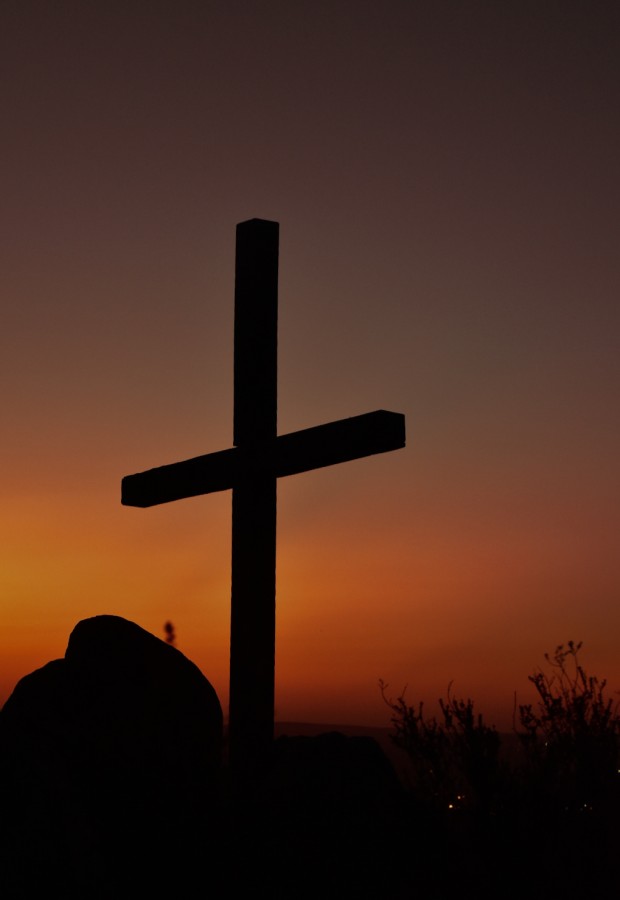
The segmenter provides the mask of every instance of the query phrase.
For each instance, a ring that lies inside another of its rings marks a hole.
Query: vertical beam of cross
[[[234,366],[234,445],[242,451],[243,463],[233,490],[230,691],[229,737],[231,766],[237,771],[259,764],[262,756],[268,752],[273,738],[275,660],[276,485],[276,474],[271,463],[277,432],[277,317],[278,295],[278,223],[254,219],[237,225],[235,296]]]

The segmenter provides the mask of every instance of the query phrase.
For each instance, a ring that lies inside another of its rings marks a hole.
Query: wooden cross
[[[234,354],[234,447],[122,478],[122,504],[143,507],[232,488],[232,577],[229,728],[230,766],[240,773],[248,773],[268,754],[273,738],[274,710],[276,526],[276,478],[405,447],[405,416],[381,410],[277,437],[277,316],[279,224],[255,218],[237,225],[235,289]]]

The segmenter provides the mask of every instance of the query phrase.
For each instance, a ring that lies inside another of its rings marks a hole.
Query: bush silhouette
[[[461,809],[489,812],[498,800],[498,791],[503,771],[499,756],[500,736],[495,728],[484,723],[482,715],[474,713],[474,705],[471,699],[464,700],[453,697],[449,686],[447,698],[439,700],[442,718],[425,717],[423,701],[416,706],[407,705],[403,692],[395,701],[386,696],[387,684],[380,682],[382,697],[392,711],[391,722],[395,732],[391,736],[394,743],[407,753],[412,763],[412,790],[425,805],[451,811]]]
[[[406,752],[412,765],[408,787],[414,824],[409,843],[424,847],[425,857],[436,873],[435,898],[450,896],[466,882],[477,885],[477,897],[497,896],[497,884],[503,884],[503,896],[538,898],[557,896],[572,898],[613,896],[613,886],[617,887],[617,849],[620,844],[620,723],[619,704],[605,696],[606,681],[588,675],[578,659],[581,644],[570,641],[546,656],[548,671],[539,670],[528,677],[538,693],[538,703],[515,706],[513,755],[503,753],[501,735],[474,711],[474,701],[454,698],[449,687],[446,699],[439,701],[440,717],[426,716],[423,701],[410,706],[403,693],[393,701],[387,694],[388,685],[380,681],[380,691],[391,712],[392,741]]]
[[[568,813],[600,811],[608,805],[617,789],[620,754],[620,726],[619,703],[605,697],[606,681],[587,674],[578,658],[583,642],[569,641],[567,645],[559,644],[552,655],[544,654],[551,672],[541,670],[528,677],[536,689],[539,699],[535,709],[532,704],[519,705],[520,730],[519,735],[526,753],[527,774],[533,788],[552,805]]]
[[[587,674],[579,659],[582,642],[557,645],[553,654],[544,654],[550,671],[539,670],[528,677],[538,693],[538,705],[528,704],[518,706],[519,723],[514,725],[523,753],[520,761],[508,761],[502,757],[500,736],[495,728],[486,724],[482,715],[474,713],[474,702],[453,697],[450,685],[446,698],[439,701],[441,713],[440,718],[425,716],[423,701],[410,706],[406,701],[404,691],[394,700],[387,696],[388,685],[380,680],[381,695],[391,711],[392,741],[409,755],[412,771],[410,788],[419,801],[438,810],[464,810],[492,815],[520,807],[552,814],[573,815],[593,812],[610,816],[615,809],[620,789],[620,703],[605,696],[606,681]]]

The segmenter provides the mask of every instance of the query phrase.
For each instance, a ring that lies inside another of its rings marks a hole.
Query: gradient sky
[[[283,480],[279,487],[276,707],[277,718],[381,725],[389,721],[376,681],[432,707],[450,682],[501,727],[510,723],[514,692],[529,700],[527,677],[561,641],[583,640],[585,666],[620,689],[620,452],[619,177],[620,6],[605,2],[286,0],[122,0],[4,0],[0,12],[1,342],[0,703],[22,675],[64,653],[70,631],[81,618],[103,613],[123,615],[162,637],[166,619],[176,626],[179,647],[201,667],[227,705],[231,494],[218,494],[145,510],[120,507],[121,476],[232,445],[234,225],[252,216],[280,221],[279,430],[286,432],[384,407],[407,414],[407,449]]]

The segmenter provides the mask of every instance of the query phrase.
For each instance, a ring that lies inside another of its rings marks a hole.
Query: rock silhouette
[[[145,888],[152,877],[159,884],[166,876],[166,859],[174,859],[176,869],[191,852],[196,842],[205,840],[217,816],[222,740],[222,711],[215,691],[199,669],[179,651],[129,621],[115,616],[99,616],[80,622],[72,632],[64,659],[56,660],[22,679],[0,713],[0,758],[3,774],[2,795],[5,859],[4,877],[13,879],[13,890],[60,886],[67,892],[87,891],[84,896],[105,896],[121,878],[127,887],[133,877]],[[154,861],[162,861],[158,872]]]

